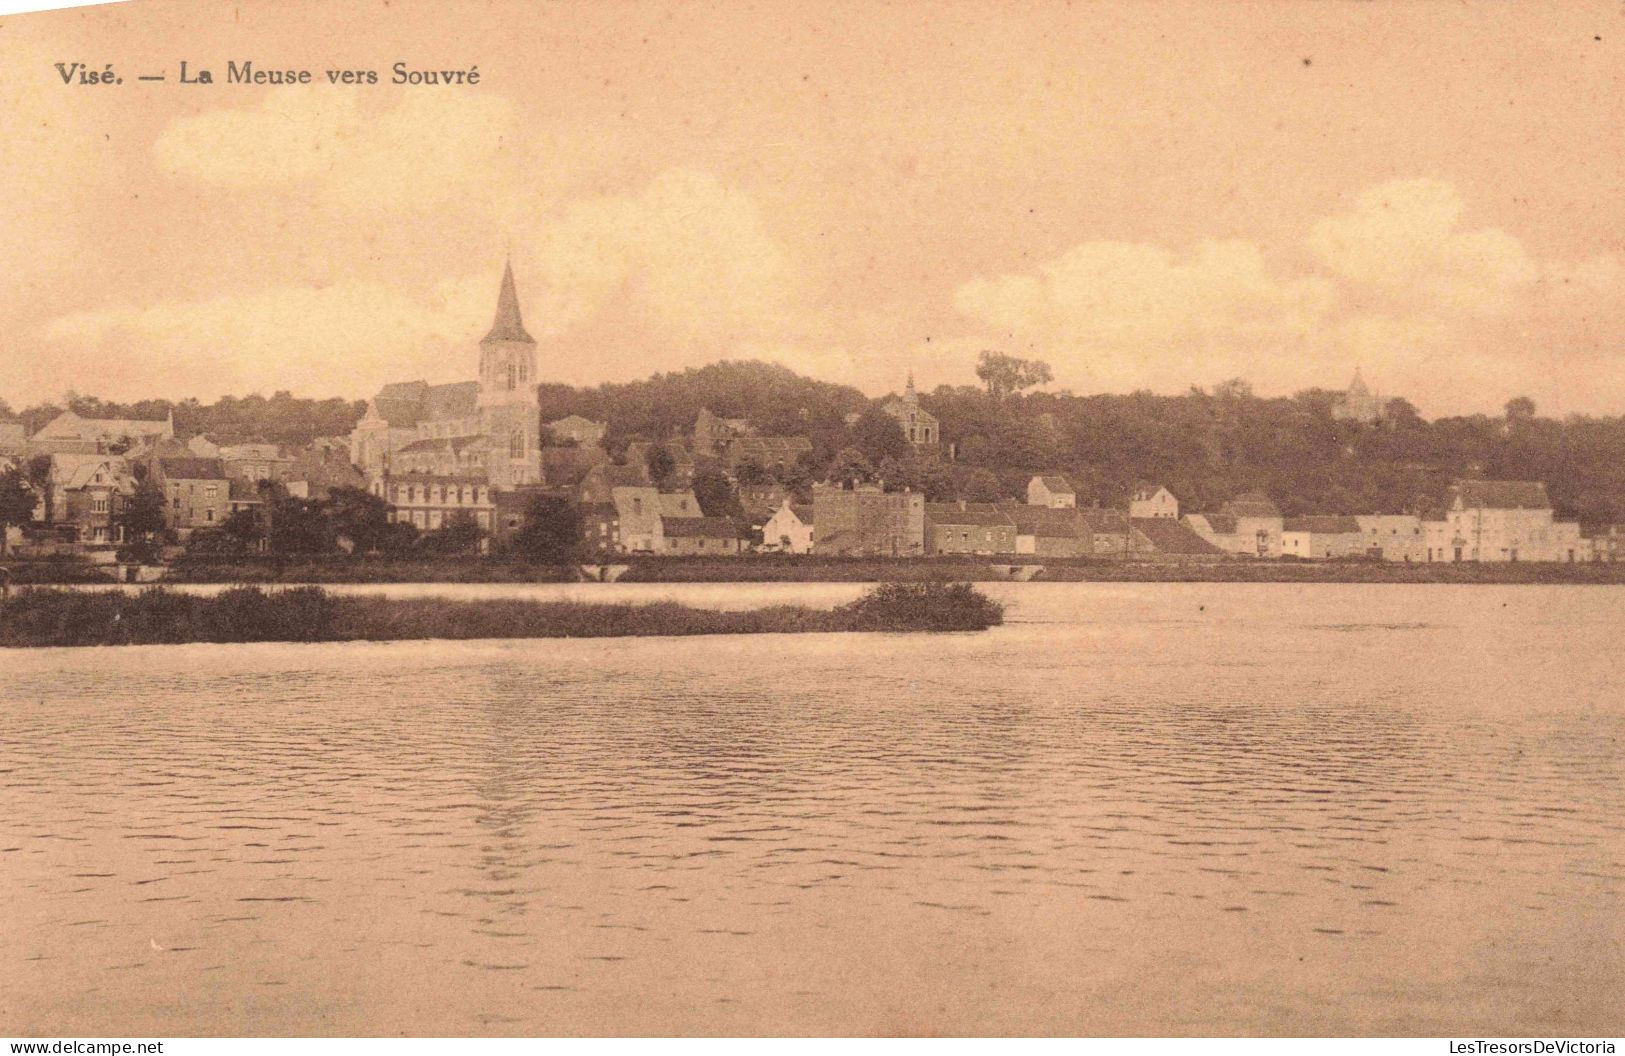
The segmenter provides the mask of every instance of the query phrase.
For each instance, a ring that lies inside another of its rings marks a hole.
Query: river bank
[[[1243,582],[1420,584],[1625,584],[1625,563],[1410,563],[1367,561],[1226,560],[1211,562],[1146,562],[1019,555],[1004,557],[873,558],[758,554],[735,557],[628,557],[620,583],[829,582],[1000,582],[1012,579],[1011,567],[1040,566],[1032,580],[1054,582]],[[167,570],[163,580],[176,583],[525,583],[574,582],[578,577],[575,567],[544,565],[490,558],[456,558],[403,561],[379,558],[279,561],[264,559],[178,563]]]
[[[1017,555],[1005,557],[859,558],[777,555],[745,555],[737,557],[626,557],[620,583],[1004,582],[1013,579],[1012,568],[1038,568],[1031,578],[1038,582],[1174,582],[1435,584],[1625,584],[1625,563],[1412,563],[1368,561],[1225,560],[1209,562],[1133,561]],[[579,581],[578,567],[538,564],[499,558],[459,557],[412,559],[346,557],[289,559],[253,558],[182,560],[162,570],[161,582],[180,584],[567,583]],[[114,570],[59,561],[10,564],[14,583],[43,585],[113,583]]]
[[[0,647],[41,647],[210,643],[445,640],[875,632],[937,632],[984,630],[1003,621],[1003,607],[966,584],[883,584],[854,601],[828,610],[798,605],[780,605],[750,610],[701,609],[674,602],[639,604],[507,599],[457,600],[442,598],[399,599],[330,593],[315,585],[267,590],[253,586],[235,587],[209,596],[153,587],[136,593],[27,588],[0,602]]]

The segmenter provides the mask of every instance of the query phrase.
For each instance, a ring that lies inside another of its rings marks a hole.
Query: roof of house
[[[161,474],[168,479],[195,480],[211,480],[226,479],[226,474],[222,463],[219,459],[199,458],[160,458],[158,461]]]
[[[68,411],[64,411],[42,427],[34,436],[35,440],[111,437],[115,439],[124,436],[134,437],[159,433],[168,433],[173,429],[170,418],[156,419],[91,418]]]
[[[1547,509],[1551,507],[1545,484],[1540,482],[1519,481],[1460,480],[1451,489],[1453,498],[1460,501],[1463,508],[1503,509]]]
[[[245,443],[218,447],[218,457],[227,461],[250,460],[286,460],[278,444],[268,443]]]
[[[1078,514],[1094,533],[1118,533],[1128,531],[1130,526],[1127,514],[1120,510],[1100,508],[1077,509]]]
[[[1156,552],[1167,554],[1223,554],[1221,550],[1211,544],[1188,526],[1172,518],[1136,518],[1131,521],[1133,529],[1151,545]]]
[[[1332,515],[1312,515],[1286,518],[1283,525],[1283,530],[1293,532],[1306,532],[1314,534],[1358,534],[1362,532],[1361,524],[1352,516]]]
[[[1224,513],[1190,514],[1192,521],[1205,523],[1211,533],[1219,535],[1230,535],[1235,533],[1237,529],[1237,518],[1233,515]]]
[[[993,503],[925,503],[925,512],[928,519],[938,525],[966,525],[996,527],[1014,527],[1015,523],[1009,515]]]
[[[1132,495],[1134,501],[1145,501],[1154,498],[1157,493],[1166,489],[1161,485],[1144,482],[1140,482],[1135,485]]]
[[[700,506],[692,490],[660,492],[659,499],[662,515],[670,517],[691,517],[700,515]]]
[[[66,490],[77,490],[93,483],[97,473],[105,466],[115,481],[127,475],[125,462],[121,457],[102,454],[73,454],[52,454],[52,475],[58,486]]]
[[[739,526],[727,517],[699,517],[662,517],[662,531],[667,537],[684,538],[717,538],[736,539],[740,537]]]
[[[998,504],[999,508],[1013,521],[1019,534],[1048,538],[1079,538],[1086,534],[1087,521],[1077,509],[1057,509],[1012,502]]]
[[[1042,474],[1036,477],[1051,493],[1065,494],[1070,493],[1075,495],[1075,490],[1071,482],[1064,475],[1056,474]]]
[[[495,317],[491,329],[481,343],[506,341],[535,344],[534,339],[524,329],[510,261],[505,265]]]

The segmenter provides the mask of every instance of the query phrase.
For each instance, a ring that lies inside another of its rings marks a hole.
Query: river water
[[[1011,622],[984,634],[187,646],[5,652],[0,667],[0,1033],[46,1036],[242,1034],[967,1033],[1617,1035],[1625,976],[1625,684],[1619,641],[1625,592],[1610,588],[1189,584],[1007,584]],[[392,593],[683,598],[697,603],[838,602],[861,589],[850,585],[376,588]]]

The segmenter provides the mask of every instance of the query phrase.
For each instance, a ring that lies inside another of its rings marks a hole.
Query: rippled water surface
[[[122,648],[0,652],[0,1033],[49,1035],[715,1033],[1228,1033],[1619,1034],[1625,974],[1625,687],[1619,649],[1625,590],[1575,587],[1017,584],[994,588],[1012,604],[1010,624],[985,634]],[[594,597],[839,601],[857,587],[595,587]],[[474,588],[436,592],[561,594],[565,587]]]

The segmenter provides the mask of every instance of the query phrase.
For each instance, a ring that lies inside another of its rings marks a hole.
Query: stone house
[[[1007,502],[998,504],[998,508],[1014,523],[1016,531],[1014,553],[1058,557],[1083,557],[1093,554],[1093,541],[1087,520],[1080,511]]]
[[[1451,487],[1443,520],[1448,527],[1449,540],[1436,540],[1432,560],[1502,562],[1533,561],[1573,562],[1582,558],[1579,527],[1575,522],[1557,522],[1543,482],[1462,480]]]
[[[837,485],[818,484],[813,487],[814,531],[813,549],[815,553],[885,556],[917,556],[925,553],[925,504],[923,496],[916,492],[887,492],[875,485],[860,485],[848,488]]]
[[[220,459],[159,457],[153,460],[151,466],[164,495],[166,526],[184,539],[197,529],[218,527],[230,511],[229,478]]]
[[[496,507],[493,490],[484,476],[444,476],[424,474],[401,474],[375,481],[372,491],[395,508],[390,518],[397,522],[409,523],[423,531],[438,530],[459,514],[469,514],[480,529],[489,533],[494,527]]]
[[[1404,562],[1421,562],[1426,560],[1427,543],[1422,520],[1419,516],[1404,514],[1383,514],[1379,515],[1356,515],[1354,519],[1364,535],[1363,552],[1369,556],[1378,557],[1385,561]]]
[[[1017,527],[1011,516],[992,503],[970,503],[962,500],[954,503],[925,503],[926,549],[927,554],[971,554],[988,555],[1017,553]]]
[[[1314,559],[1346,558],[1364,554],[1366,545],[1366,536],[1356,519],[1349,516],[1322,515],[1288,518],[1284,520],[1281,536],[1281,556]]]
[[[736,555],[741,552],[741,534],[738,525],[728,517],[662,517],[663,552],[675,556]]]

